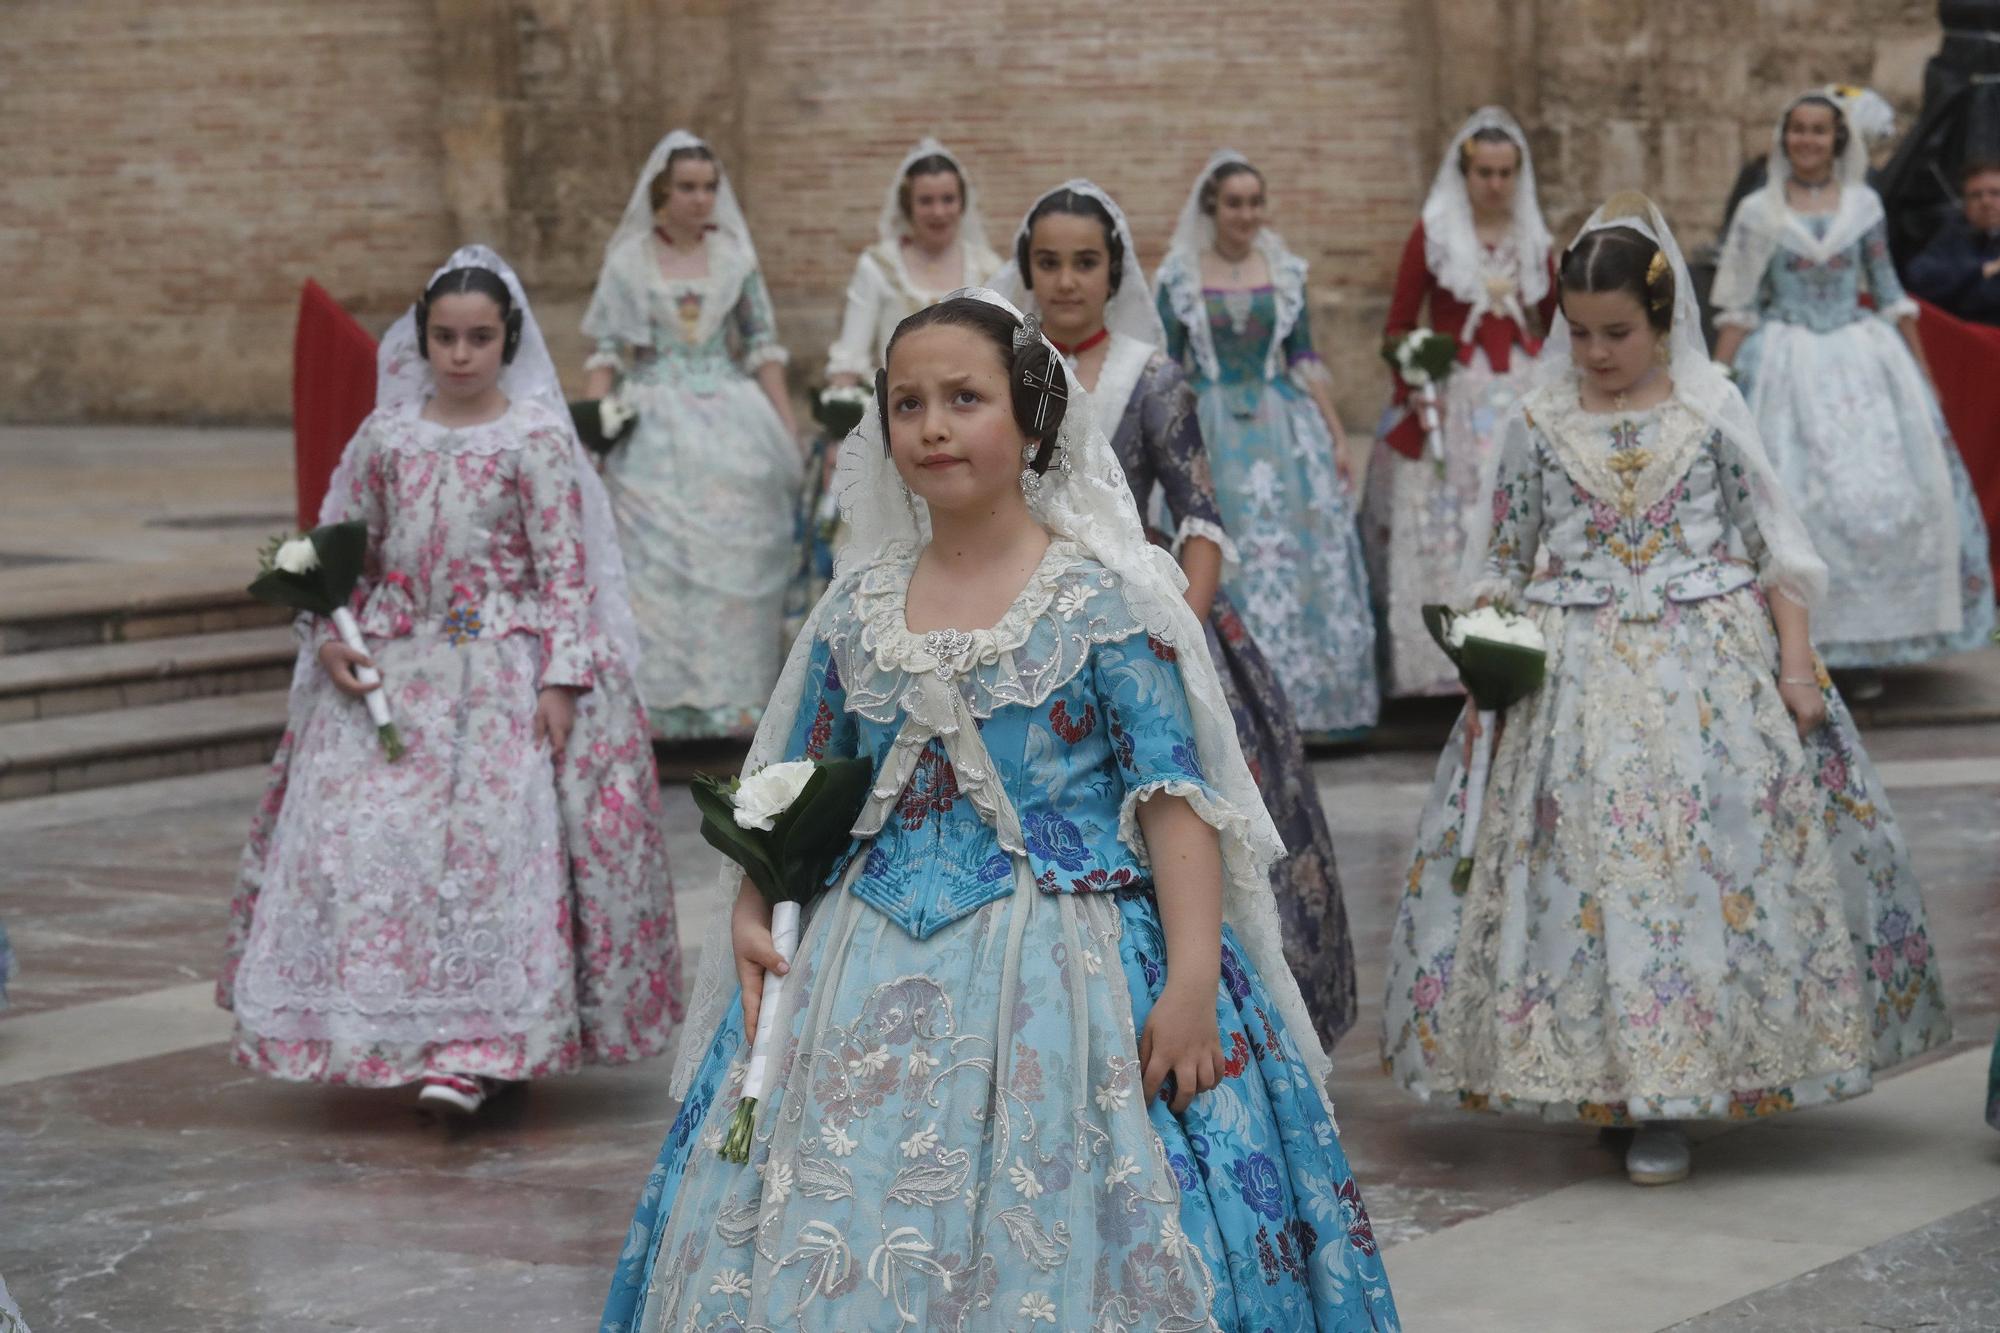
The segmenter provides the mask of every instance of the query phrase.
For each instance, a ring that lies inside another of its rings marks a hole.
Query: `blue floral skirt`
[[[1295,1045],[1233,935],[1225,929],[1216,1009],[1226,1065],[1221,1083],[1177,1118],[1162,1099],[1140,1106],[1136,1036],[1164,984],[1164,939],[1151,893],[1051,895],[1029,890],[989,905],[918,941],[846,891],[824,901],[807,926],[780,1013],[781,1046],[747,1166],[719,1158],[720,1131],[739,1098],[743,1036],[738,1005],[716,1035],[643,1190],[604,1310],[601,1333],[768,1324],[807,1329],[1166,1328],[1389,1330],[1399,1326],[1384,1267],[1334,1126]]]

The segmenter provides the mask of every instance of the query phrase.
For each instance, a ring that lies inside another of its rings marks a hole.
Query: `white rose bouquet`
[[[1454,337],[1420,326],[1399,339],[1390,340],[1384,344],[1383,356],[1402,383],[1410,389],[1416,412],[1425,434],[1426,452],[1434,462],[1442,464],[1441,413],[1438,387],[1457,366],[1458,342]]]
[[[739,780],[725,782],[708,776],[696,777],[690,792],[701,814],[703,839],[739,866],[771,906],[773,945],[789,965],[797,948],[802,905],[817,895],[836,857],[850,842],[852,827],[867,802],[874,775],[871,759],[816,761],[802,760],[772,765]],[[738,1164],[747,1162],[757,1104],[766,1078],[768,1051],[786,981],[774,971],[765,972],[762,1001],[740,1099],[724,1135],[720,1156]]]
[[[1434,639],[1455,665],[1476,711],[1479,730],[1468,767],[1464,815],[1459,842],[1460,855],[1453,872],[1453,886],[1462,892],[1471,881],[1472,859],[1492,755],[1497,715],[1540,687],[1546,672],[1546,643],[1537,625],[1525,616],[1491,605],[1457,615],[1443,604],[1423,607],[1424,620]]]
[[[290,538],[273,537],[260,553],[260,573],[247,590],[260,601],[329,618],[342,642],[359,653],[368,651],[348,603],[361,574],[367,547],[367,527],[362,521],[324,525],[308,533]],[[377,688],[362,696],[382,747],[392,762],[403,757],[404,746],[392,717],[385,688]],[[381,675],[374,667],[356,666],[354,676],[364,684],[380,685]]]
[[[814,394],[813,414],[835,447],[860,424],[872,400],[872,390],[862,385],[839,385],[820,389]]]

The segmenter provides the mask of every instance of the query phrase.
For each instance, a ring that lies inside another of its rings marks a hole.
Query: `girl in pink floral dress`
[[[672,896],[647,722],[632,676],[635,637],[604,491],[581,454],[543,341],[514,273],[491,251],[477,245],[458,251],[381,345],[376,409],[347,447],[320,519],[367,521],[370,557],[353,605],[371,652],[354,654],[321,626],[310,627],[294,682],[290,720],[243,861],[217,999],[236,1013],[235,1059],[281,1078],[383,1088],[421,1082],[424,1105],[469,1114],[499,1084],[657,1055],[683,1012]],[[390,763],[358,699],[357,665],[378,665],[407,754]]]

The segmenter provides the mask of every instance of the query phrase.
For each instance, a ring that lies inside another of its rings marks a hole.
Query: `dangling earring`
[[[1038,444],[1024,448],[1022,460],[1023,466],[1020,476],[1020,482],[1025,498],[1032,499],[1038,496],[1045,479],[1033,469],[1032,464],[1040,449]]]
[[[1662,337],[1656,344],[1655,355],[1656,362],[1661,365],[1668,365],[1671,359],[1671,349],[1666,338]]]

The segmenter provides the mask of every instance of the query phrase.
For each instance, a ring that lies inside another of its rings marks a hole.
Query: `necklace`
[[[1826,178],[1816,181],[1809,182],[1795,176],[1791,181],[1795,186],[1808,195],[1816,197],[1831,187],[1836,183],[1830,173]]]
[[[1251,256],[1255,248],[1247,245],[1242,253],[1234,256],[1225,251],[1219,238],[1212,249],[1218,258],[1229,265],[1231,282],[1236,283],[1242,282],[1242,266]]]
[[[1066,344],[1052,337],[1048,340],[1067,359],[1074,363],[1077,356],[1104,342],[1109,336],[1109,327],[1100,327],[1096,332],[1074,344]]]
[[[1655,365],[1624,389],[1613,395],[1612,411],[1617,414],[1624,414],[1629,411],[1629,396],[1636,391],[1645,389],[1658,377],[1661,368]]]

